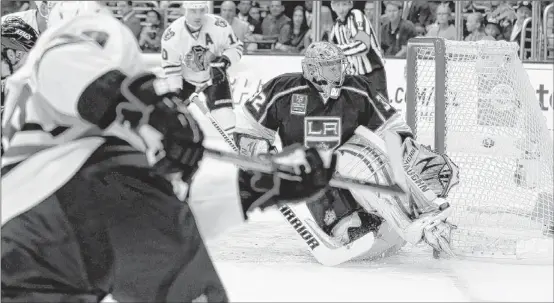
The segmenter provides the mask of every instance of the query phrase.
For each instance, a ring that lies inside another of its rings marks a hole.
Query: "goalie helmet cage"
[[[452,233],[452,246],[458,255],[468,257],[483,257],[497,259],[521,259],[553,263],[553,249],[552,234],[554,225],[553,178],[553,143],[533,88],[518,56],[518,44],[500,41],[482,41],[474,42],[450,41],[439,38],[415,38],[410,40],[407,47],[406,92],[406,118],[418,142],[448,156],[460,167],[460,183],[453,188],[447,198],[454,209],[451,222],[459,227]]]

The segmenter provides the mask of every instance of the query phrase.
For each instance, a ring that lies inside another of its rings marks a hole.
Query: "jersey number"
[[[262,112],[266,109],[267,103],[267,99],[266,95],[262,92],[261,91],[245,103],[249,106],[246,107],[249,108],[251,113],[257,119],[255,120],[259,120],[261,117]]]
[[[168,59],[168,55],[166,50],[164,49],[162,49],[161,54],[163,60],[167,60]]]
[[[229,34],[229,37],[228,35],[230,42],[231,45],[236,43],[236,39],[234,39],[233,34]]]

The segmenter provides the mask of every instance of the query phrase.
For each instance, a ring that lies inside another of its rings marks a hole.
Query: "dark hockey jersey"
[[[19,200],[14,194],[2,193],[2,209],[9,207],[16,209],[26,203],[26,209],[5,211],[2,215],[2,302],[95,302],[108,293],[121,301],[160,302],[227,301],[226,293],[213,266],[198,230],[195,219],[188,205],[175,197],[171,183],[153,171],[147,162],[146,156],[119,139],[107,138],[106,142],[95,149],[78,171],[50,195],[34,204],[29,204],[26,198],[33,196],[22,194]],[[59,167],[50,172],[53,180],[60,174],[59,163],[44,163],[46,170],[52,167]],[[11,173],[18,173],[21,163],[2,176],[2,185],[9,180]],[[71,166],[76,157],[73,153],[71,157],[57,159],[65,166]],[[43,184],[33,184],[39,192]]]
[[[296,143],[301,143],[308,147],[316,147],[320,149],[334,149],[351,137],[358,126],[364,126],[373,131],[386,127],[393,128],[402,135],[410,135],[411,131],[397,111],[385,100],[379,97],[366,77],[358,76],[346,76],[338,98],[324,101],[317,89],[299,73],[292,73],[279,76],[266,83],[256,95],[251,98],[238,110],[237,125],[237,134],[251,137],[273,141],[274,134],[278,133],[284,147]],[[243,148],[248,144],[239,141],[239,145]]]

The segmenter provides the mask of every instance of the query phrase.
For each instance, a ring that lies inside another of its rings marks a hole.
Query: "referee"
[[[331,1],[331,8],[337,14],[337,18],[331,32],[329,41],[339,46],[344,52],[350,64],[351,68],[348,73],[354,75],[365,75],[373,85],[376,92],[376,96],[381,101],[389,103],[386,76],[383,57],[373,29],[367,17],[359,10],[353,8],[353,1]]]

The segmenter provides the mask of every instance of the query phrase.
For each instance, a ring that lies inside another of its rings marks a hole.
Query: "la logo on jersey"
[[[308,148],[313,147],[322,150],[329,150],[337,148],[341,142],[341,117],[304,117],[304,145]]]
[[[306,114],[307,102],[307,95],[299,94],[293,94],[292,98],[291,103],[290,113],[293,115],[304,115]]]

